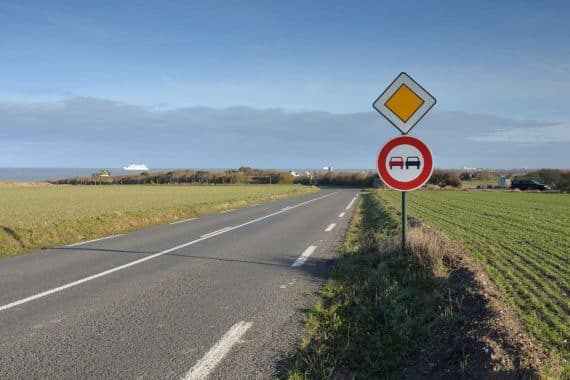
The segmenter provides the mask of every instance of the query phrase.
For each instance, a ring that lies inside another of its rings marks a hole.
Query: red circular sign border
[[[378,155],[377,164],[377,170],[380,177],[387,186],[398,191],[410,191],[418,189],[426,183],[430,177],[433,171],[433,160],[431,151],[427,145],[417,138],[410,136],[399,136],[387,142],[381,149]],[[413,146],[420,151],[424,160],[423,170],[417,178],[411,181],[399,181],[390,176],[385,165],[388,153],[396,146],[405,144]]]

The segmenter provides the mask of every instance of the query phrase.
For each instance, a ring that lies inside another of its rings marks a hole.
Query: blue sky
[[[570,110],[567,93],[570,89],[570,7],[568,2],[514,2],[402,1],[395,2],[278,1],[144,2],[140,1],[50,2],[3,1],[0,6],[0,167],[39,166],[117,167],[131,161],[142,161],[151,167],[230,167],[245,164],[264,167],[318,167],[329,162],[341,168],[372,168],[378,147],[396,133],[385,121],[372,114],[371,103],[401,70],[409,73],[439,99],[430,117],[413,131],[432,145],[438,166],[541,167],[569,167],[570,131]],[[537,153],[535,159],[519,156],[521,150]],[[314,110],[327,115],[317,123]],[[258,147],[269,142],[273,147],[267,152]],[[105,154],[92,148],[104,146]],[[156,140],[162,143],[148,151]]]

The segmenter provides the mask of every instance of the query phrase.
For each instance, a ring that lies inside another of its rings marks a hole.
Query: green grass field
[[[434,227],[442,230],[449,236],[461,242],[482,265],[492,279],[516,307],[530,334],[542,342],[545,347],[559,353],[568,364],[570,355],[570,195],[514,192],[440,191],[417,191],[409,193],[409,215],[422,219]],[[380,196],[399,210],[401,200],[400,193],[389,190],[380,190]]]
[[[472,179],[474,180],[463,180],[461,184],[463,188],[475,188],[478,186],[486,186],[490,185],[493,186],[497,186],[498,184],[498,180],[496,179],[482,180]]]
[[[314,192],[314,188],[295,185],[234,185],[218,186],[152,185],[80,186],[0,185],[0,257],[21,252],[137,229],[154,224],[163,223],[221,210],[274,199]]]

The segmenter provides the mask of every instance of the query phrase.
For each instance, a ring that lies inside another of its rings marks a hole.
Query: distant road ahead
[[[280,356],[292,347],[302,329],[302,319],[306,310],[316,299],[314,293],[327,275],[338,243],[354,207],[358,190],[326,189],[316,194],[262,204],[98,240],[0,260],[0,378],[72,378],[211,379],[269,378],[274,375]]]

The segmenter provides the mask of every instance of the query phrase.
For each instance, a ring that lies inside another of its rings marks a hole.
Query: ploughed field
[[[408,214],[444,231],[448,236],[460,242],[483,266],[491,278],[503,291],[516,307],[530,334],[536,337],[544,346],[557,352],[568,362],[570,356],[570,194],[482,191],[436,191],[422,190],[408,193]],[[380,195],[398,210],[401,206],[401,193],[390,190],[381,190]]]
[[[0,257],[26,251],[74,242],[132,230],[155,224],[164,223],[254,203],[314,192],[314,188],[297,185],[229,185],[213,186],[157,185],[60,186],[0,184]]]

